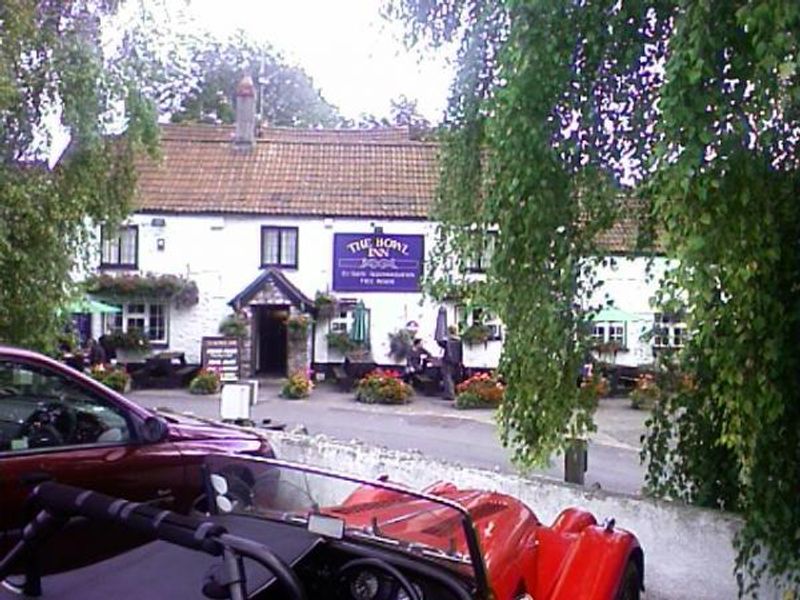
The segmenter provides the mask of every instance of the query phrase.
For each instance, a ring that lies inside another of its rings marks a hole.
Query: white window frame
[[[663,313],[654,313],[653,340],[653,347],[656,349],[679,348],[683,348],[685,340],[687,336],[687,327],[685,322],[676,318],[675,316]]]
[[[594,323],[591,336],[592,340],[595,344],[603,344],[618,343],[620,348],[627,348],[627,327],[625,321],[599,321]]]
[[[137,225],[121,225],[112,236],[105,228],[101,232],[101,253],[100,264],[101,268],[134,269],[138,269],[139,233],[139,229]],[[131,249],[131,243],[133,256],[126,256],[125,252]],[[125,240],[127,236],[132,236],[132,240]]]
[[[152,344],[161,345],[167,345],[169,338],[169,307],[167,303],[161,302],[133,301],[115,304],[123,310],[119,313],[103,314],[103,331],[109,331],[120,330],[127,333],[131,325],[130,321],[134,319],[143,320],[144,326],[141,330],[146,335]],[[154,307],[161,307],[163,318],[163,336],[157,338],[152,336],[151,320]],[[138,312],[132,308],[142,306],[143,310]]]

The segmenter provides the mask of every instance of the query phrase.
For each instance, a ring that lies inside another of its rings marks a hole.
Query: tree
[[[299,67],[290,65],[267,43],[258,43],[248,39],[241,33],[227,41],[221,42],[206,34],[197,40],[195,46],[190,48],[192,66],[189,78],[197,83],[184,85],[186,91],[172,101],[177,107],[171,114],[172,122],[214,122],[233,123],[235,116],[234,97],[236,86],[244,74],[249,74],[255,82],[260,82],[260,113],[268,124],[275,126],[298,127],[336,126],[341,120],[336,108],[325,100],[308,75]]]
[[[363,113],[356,123],[346,122],[346,126],[355,126],[361,128],[390,127],[408,127],[412,137],[423,137],[432,131],[433,127],[429,120],[420,113],[416,100],[411,99],[403,94],[390,101],[390,111],[388,117],[380,117]]]
[[[24,0],[7,0],[0,5],[0,195],[0,341],[45,350],[52,348],[59,325],[57,307],[65,302],[72,288],[71,273],[90,252],[92,236],[85,224],[112,225],[127,213],[133,178],[131,154],[144,142],[151,145],[154,140],[154,112],[134,80],[123,78],[121,72],[108,69],[101,51],[100,21],[117,11],[117,1],[78,0],[67,4]],[[54,170],[47,167],[52,119],[58,116],[71,135],[70,148]],[[116,107],[124,101],[127,133],[123,138],[108,139],[105,135],[111,109]]]
[[[136,63],[139,78],[157,105],[159,116],[177,122],[233,123],[235,118],[235,90],[242,77],[249,74],[258,84],[260,113],[269,125],[296,127],[336,126],[341,122],[337,109],[325,100],[303,68],[289,64],[268,42],[254,40],[241,30],[226,38],[219,38],[204,29],[184,7],[160,0],[134,6],[117,24],[125,29],[118,58],[126,64]]]
[[[587,336],[585,307],[590,306],[596,235],[614,221],[620,194],[638,197],[654,240],[679,264],[667,277],[660,298],[665,307],[684,302],[692,335],[683,354],[668,369],[673,384],[654,414],[646,450],[649,489],[666,496],[741,511],[747,522],[739,535],[737,567],[743,593],[754,590],[763,574],[784,574],[795,593],[800,587],[800,354],[800,211],[797,143],[800,131],[799,33],[800,5],[791,1],[598,0],[570,4],[555,0],[392,0],[387,14],[407,22],[410,42],[436,44],[460,35],[459,73],[450,103],[438,216],[442,221],[436,273],[458,273],[460,257],[475,251],[486,228],[499,227],[499,239],[483,293],[507,323],[508,333],[500,368],[509,385],[500,416],[503,437],[523,465],[544,459],[569,436],[591,428],[590,411],[573,384]],[[453,282],[449,280],[432,287],[440,292]],[[619,185],[633,180],[634,189]]]

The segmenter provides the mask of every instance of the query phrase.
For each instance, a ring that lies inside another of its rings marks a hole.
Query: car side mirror
[[[144,421],[142,429],[142,441],[145,443],[158,443],[163,441],[167,438],[169,431],[167,423],[161,418],[154,416],[149,416]]]

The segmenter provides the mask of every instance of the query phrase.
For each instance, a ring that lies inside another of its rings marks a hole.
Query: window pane
[[[0,452],[90,444],[121,443],[129,440],[130,434],[126,420],[116,408],[89,394],[72,380],[47,370],[3,360],[0,364],[0,384],[4,391],[0,398],[0,423],[9,425],[0,427]],[[73,415],[77,422],[91,425],[81,427],[72,427],[73,420],[63,415]]]
[[[166,341],[166,327],[164,306],[160,304],[152,304],[150,307],[148,336],[151,341]]]
[[[297,231],[290,229],[283,229],[281,232],[281,264],[293,266],[297,264],[297,258],[296,253],[297,247]]]
[[[104,230],[102,234],[102,254],[101,261],[105,264],[119,264],[119,241],[117,236],[108,237],[108,232]]]
[[[262,235],[262,264],[269,265],[278,264],[279,258],[279,233],[277,229],[264,229]]]
[[[131,332],[131,329],[135,328],[142,332],[146,331],[145,330],[145,319],[142,317],[136,317],[132,318],[130,316],[127,320],[127,331]]]
[[[124,264],[136,264],[137,260],[136,252],[137,240],[137,229],[134,227],[120,229],[120,250],[119,263]]]

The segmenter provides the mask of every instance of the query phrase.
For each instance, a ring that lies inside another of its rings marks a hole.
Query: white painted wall
[[[185,351],[188,361],[200,361],[200,341],[203,336],[217,335],[219,322],[230,312],[229,301],[261,274],[261,226],[266,225],[298,227],[298,269],[284,269],[285,275],[312,300],[317,292],[332,289],[333,243],[335,233],[372,233],[375,226],[381,226],[386,234],[423,234],[427,252],[434,246],[435,223],[415,220],[370,219],[228,215],[221,216],[136,213],[128,221],[139,226],[139,269],[141,273],[170,274],[181,275],[197,282],[200,294],[199,305],[187,308],[171,308],[169,322],[169,350]],[[438,305],[424,300],[421,293],[335,293],[338,297],[363,300],[371,315],[371,347],[377,363],[390,364],[388,335],[412,320],[420,324],[419,336],[428,350],[437,355],[440,351],[433,338]],[[607,282],[594,298],[599,300],[607,293],[619,308],[642,316],[642,322],[630,325],[628,337],[631,352],[618,354],[617,361],[621,364],[649,363],[653,360],[649,344],[639,341],[640,334],[652,326],[652,311],[648,301],[657,288],[657,277],[648,279],[645,273],[646,259],[638,258],[633,260],[617,259],[616,266],[601,269],[600,277]],[[463,349],[466,367],[493,368],[497,366],[502,348],[502,341],[492,341]],[[341,356],[328,352],[326,337],[329,325],[325,321],[316,328],[314,361],[320,363],[341,361]],[[453,307],[448,306],[449,323],[455,323]],[[164,239],[164,250],[158,250],[158,239]],[[664,267],[657,262],[656,275]]]
[[[640,257],[632,258],[614,257],[606,260],[606,264],[598,266],[597,279],[604,283],[595,293],[591,302],[596,305],[612,301],[614,307],[638,316],[642,320],[629,322],[627,326],[627,352],[620,352],[614,357],[603,357],[610,361],[627,367],[653,363],[652,342],[642,337],[653,329],[653,310],[652,301],[660,285],[660,281],[669,265],[669,261],[663,258],[654,258],[650,265],[648,259]]]

